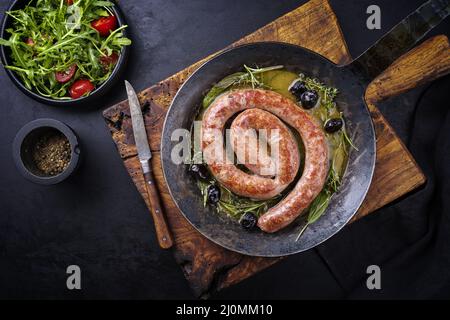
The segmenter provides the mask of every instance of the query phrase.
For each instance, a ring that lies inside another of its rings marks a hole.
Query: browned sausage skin
[[[273,176],[281,185],[286,186],[293,181],[299,169],[300,159],[297,142],[289,129],[280,119],[268,112],[261,109],[252,108],[241,112],[232,122],[230,128],[230,137],[233,148],[239,163],[243,164],[252,172],[261,176]],[[263,146],[267,146],[271,149],[270,156],[268,150],[261,150]]]
[[[255,168],[248,167],[256,174],[248,174],[238,169],[226,155],[222,157],[215,151],[219,139],[223,147],[223,137],[217,134],[223,132],[226,122],[235,114],[244,110],[261,109],[279,118],[281,126],[273,119],[267,120],[262,112],[250,111],[244,116],[251,117],[250,127],[257,129],[270,124],[269,128],[284,129],[281,119],[299,132],[305,147],[305,162],[302,176],[293,189],[286,197],[260,217],[258,221],[259,228],[266,232],[275,232],[288,225],[300,215],[310,204],[323,188],[327,176],[329,163],[328,146],[325,135],[321,128],[309,114],[290,100],[275,92],[258,89],[241,89],[227,92],[218,97],[204,113],[202,123],[201,144],[205,160],[216,179],[226,187],[237,194],[251,198],[262,199],[272,198],[282,192],[293,180],[298,170],[300,161],[297,148],[292,147],[292,134],[281,130],[280,136],[279,161],[276,175],[274,179],[258,175]]]

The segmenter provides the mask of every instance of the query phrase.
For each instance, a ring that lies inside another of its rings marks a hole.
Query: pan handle
[[[429,0],[405,18],[372,46],[350,64],[364,74],[369,82],[377,76],[388,67],[398,58],[409,50],[427,34],[431,30],[442,21],[450,14],[450,0]]]
[[[425,83],[436,79],[450,73],[450,44],[448,38],[443,35],[438,35],[426,40],[421,44],[399,58],[368,85],[365,95],[365,99],[367,103],[372,104],[390,97],[400,94]]]

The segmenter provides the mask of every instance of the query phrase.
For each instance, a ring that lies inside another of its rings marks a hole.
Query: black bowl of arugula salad
[[[113,1],[81,0],[14,0],[5,14],[2,22],[0,38],[1,60],[9,77],[27,95],[43,103],[64,106],[91,102],[106,93],[116,82],[124,68],[129,52],[131,41],[128,37],[127,26],[120,10]]]

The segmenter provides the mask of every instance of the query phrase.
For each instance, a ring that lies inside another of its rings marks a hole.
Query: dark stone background
[[[101,115],[102,110],[125,97],[125,89],[119,84],[102,103],[89,109],[49,107],[35,102],[18,91],[0,67],[0,167],[2,172],[0,178],[0,298],[143,298],[160,299],[193,297],[180,269],[169,251],[160,250],[155,240],[152,222],[149,214],[123,166]],[[143,89],[251,32],[305,2],[289,0],[282,1],[266,0],[213,0],[167,1],[123,0],[119,2],[127,18],[134,42],[130,61],[125,77],[133,83],[136,89]],[[376,219],[382,219],[404,201],[395,204],[364,220],[346,228],[322,248],[294,256],[234,287],[217,294],[215,298],[340,298],[350,295],[353,284],[347,284],[345,278],[327,257],[327,247],[343,251],[351,234],[362,232]],[[26,122],[43,117],[55,118],[69,124],[80,136],[85,157],[83,164],[76,176],[60,185],[49,187],[37,186],[23,179],[15,168],[11,154],[11,144],[16,133]],[[352,55],[357,56],[423,1],[353,0],[331,0],[332,6],[336,12]],[[428,86],[427,85],[382,105],[382,110],[407,144],[410,137],[410,129],[417,100]],[[82,290],[75,292],[66,289],[66,267],[73,263],[82,267]],[[365,9],[371,4],[378,4],[382,11],[382,31],[367,31]],[[433,84],[442,93],[449,90],[448,77]],[[449,33],[448,19],[432,33]],[[390,284],[402,294],[402,284],[396,284],[394,276]],[[8,1],[0,1],[1,18],[8,5]],[[443,94],[435,103],[449,105]],[[395,233],[395,220],[386,227]],[[377,237],[383,238],[383,229],[377,231]],[[358,297],[366,295],[363,291],[352,295]],[[440,257],[430,255],[429,261]],[[420,197],[420,190],[412,197]],[[342,267],[349,263],[342,260]],[[347,273],[352,274],[351,265]]]

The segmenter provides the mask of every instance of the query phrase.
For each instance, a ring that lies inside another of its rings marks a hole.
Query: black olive
[[[194,175],[195,176],[205,180],[209,178],[209,173],[207,169],[204,165],[198,164],[193,164],[192,166],[191,164],[190,170]]]
[[[289,87],[289,91],[298,99],[296,100],[300,100],[301,96],[304,92],[308,90],[305,83],[303,81],[299,80],[295,80],[295,82]]]
[[[324,130],[328,133],[332,133],[336,132],[342,128],[343,124],[343,120],[340,118],[333,118],[328,120],[327,120],[324,126]]]
[[[248,213],[250,212],[246,213],[241,217],[240,222],[241,225],[244,229],[249,230],[253,229],[256,226],[258,218],[252,213]]]
[[[210,185],[207,190],[207,194],[209,203],[213,204],[217,204],[219,202],[221,194],[220,188],[218,186],[214,185]]]
[[[316,104],[318,100],[319,97],[316,91],[312,90],[307,90],[309,91],[306,91],[302,94],[300,99],[302,107],[305,109],[309,109],[313,108]]]

